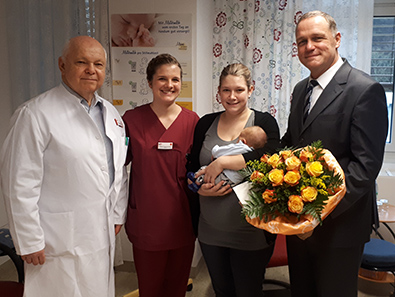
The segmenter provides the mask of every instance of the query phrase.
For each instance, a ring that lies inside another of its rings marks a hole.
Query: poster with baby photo
[[[180,105],[192,110],[192,51],[191,14],[131,14],[111,14],[111,53],[113,85],[113,103],[122,115],[126,110],[148,103],[152,100],[152,94],[146,79],[146,67],[151,59],[161,53],[168,53],[172,55],[180,62],[183,71],[182,80],[182,91],[176,102]]]

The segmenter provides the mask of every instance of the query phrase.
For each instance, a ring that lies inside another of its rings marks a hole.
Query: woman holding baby
[[[270,259],[274,246],[275,236],[263,230],[257,229],[241,218],[241,207],[235,194],[229,185],[223,185],[223,180],[215,185],[215,179],[224,169],[239,170],[245,167],[247,161],[260,158],[266,152],[271,153],[279,147],[279,129],[276,121],[268,112],[264,113],[250,109],[247,105],[249,98],[254,90],[249,69],[243,64],[238,63],[229,65],[222,70],[218,91],[224,111],[206,115],[199,120],[195,129],[193,145],[188,164],[188,171],[196,172],[201,166],[208,165],[205,169],[200,171],[197,175],[204,174],[204,182],[198,191],[200,202],[200,214],[198,230],[198,236],[203,255],[207,265],[215,292],[217,297],[263,297],[262,284],[266,266]],[[238,136],[243,129],[250,126],[260,126],[266,132],[268,140],[264,148],[257,149],[247,153],[230,156],[223,156],[212,161],[211,150],[216,145],[226,145],[237,142]]]

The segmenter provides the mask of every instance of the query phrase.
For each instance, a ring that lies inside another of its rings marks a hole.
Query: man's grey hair
[[[314,17],[320,16],[324,18],[327,22],[332,33],[333,37],[335,37],[338,32],[337,26],[335,21],[333,17],[326,13],[318,10],[314,11],[313,11],[305,13],[299,20],[296,27],[295,32],[297,31],[299,23],[304,20],[309,18]]]

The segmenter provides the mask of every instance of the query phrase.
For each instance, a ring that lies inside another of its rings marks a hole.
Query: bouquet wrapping
[[[311,231],[323,221],[334,209],[345,195],[346,191],[344,172],[335,158],[330,151],[322,148],[321,141],[317,142],[298,150],[286,149],[272,155],[265,155],[259,160],[247,162],[247,167],[240,172],[247,178],[247,190],[244,183],[243,196],[247,192],[248,199],[240,199],[243,208],[242,212],[246,219],[251,225],[275,234],[293,235],[307,233]],[[236,195],[239,196],[240,190],[235,189]]]

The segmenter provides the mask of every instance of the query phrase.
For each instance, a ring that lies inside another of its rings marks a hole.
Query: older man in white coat
[[[62,76],[62,84],[21,105],[14,114],[11,120],[11,127],[0,154],[1,176],[1,186],[6,204],[10,230],[17,251],[25,262],[25,296],[30,297],[100,297],[114,296],[114,283],[113,264],[115,237],[125,220],[127,201],[124,168],[124,164],[127,145],[122,119],[114,107],[96,93],[103,83],[105,77],[106,55],[105,51],[99,42],[89,36],[78,36],[68,42],[58,63]]]

